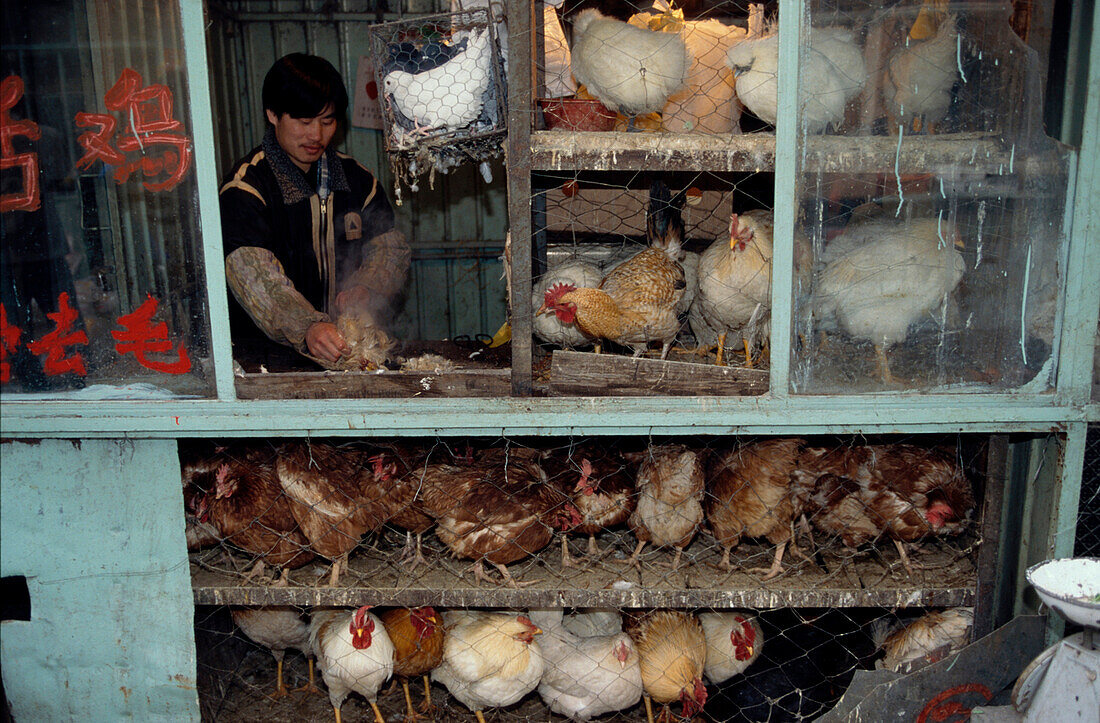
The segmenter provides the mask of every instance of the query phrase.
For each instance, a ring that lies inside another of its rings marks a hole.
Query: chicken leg
[[[716,366],[723,366],[723,356],[726,337],[726,333],[724,332],[719,335],[716,357]]]
[[[430,680],[428,675],[424,675],[423,678],[425,691],[423,699],[419,708],[420,712],[427,714],[433,712],[435,709],[431,701],[430,686]]]
[[[764,581],[770,580],[783,572],[782,560],[787,543],[787,540],[778,544],[776,550],[771,567],[766,569],[762,568],[749,568],[745,572],[761,572],[765,573],[761,580]]]
[[[285,685],[283,673],[283,658],[280,650],[280,655],[276,657],[277,665],[277,687],[275,693],[270,696],[274,699],[278,699],[289,695],[289,692]]]
[[[749,368],[753,368],[752,357],[751,355],[750,342],[747,338],[743,338],[743,341],[745,353],[745,366]]]
[[[376,702],[372,701],[371,700],[370,704],[374,712],[375,716],[376,723],[386,723],[386,722],[379,709]]]
[[[417,713],[412,704],[408,681],[403,679],[401,681],[407,706],[406,723],[418,721],[422,717]]]
[[[570,567],[580,567],[579,563],[570,553],[568,545],[568,538],[566,534],[562,532],[561,536],[562,556],[561,565],[563,569]]]
[[[640,556],[642,549],[646,546],[646,541],[639,541],[632,555],[625,563],[628,566],[632,566],[638,568],[640,571]]]

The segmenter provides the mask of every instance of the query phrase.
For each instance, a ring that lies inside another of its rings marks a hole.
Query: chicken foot
[[[414,708],[411,700],[411,696],[408,681],[403,679],[401,682],[407,706],[406,723],[413,722],[420,720],[422,717]]]
[[[783,572],[782,560],[787,543],[787,541],[783,541],[777,545],[775,554],[772,565],[768,568],[748,568],[744,572],[756,573],[761,572],[765,573],[761,580],[766,581],[771,579],[777,576]]]
[[[903,565],[907,572],[908,576],[913,577],[913,570],[922,570],[927,569],[925,566],[917,562],[910,560],[909,556],[905,549],[905,543],[895,539],[893,541],[898,551]]]
[[[625,561],[625,565],[634,567],[640,570],[640,556],[642,549],[646,546],[646,541],[639,541],[634,551],[629,559]]]
[[[408,570],[414,570],[421,564],[427,566],[428,562],[422,552],[422,533],[417,533],[414,544],[411,532],[406,531],[406,542],[401,554],[397,560],[399,564],[408,565]]]
[[[534,580],[519,582],[514,579],[504,564],[492,563],[500,572],[502,577],[502,581],[498,582],[487,575],[481,560],[477,560],[471,567],[473,571],[476,582],[488,582],[495,585],[505,584],[511,587],[516,588],[523,587],[535,584],[540,580]]]
[[[277,661],[277,686],[275,692],[270,697],[277,700],[290,694],[285,685],[283,671],[283,658],[280,657],[276,659]]]

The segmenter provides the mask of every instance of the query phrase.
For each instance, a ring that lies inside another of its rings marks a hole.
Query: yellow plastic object
[[[511,330],[510,323],[505,322],[494,335],[488,344],[489,348],[495,348],[503,345],[507,343],[511,340]]]

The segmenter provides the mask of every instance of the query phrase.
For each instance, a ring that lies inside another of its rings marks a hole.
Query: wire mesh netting
[[[422,172],[445,173],[460,163],[471,161],[488,166],[487,161],[499,155],[506,126],[504,64],[493,14],[489,7],[370,26],[371,44],[382,101],[383,135],[396,181],[412,184]]]
[[[1089,426],[1087,434],[1076,533],[1074,556],[1080,556],[1100,557],[1100,425],[1094,424]]]
[[[200,607],[197,619],[204,716],[213,720],[237,720],[264,711],[265,720],[329,710],[325,697],[300,695],[270,701],[277,676],[266,649],[291,648],[317,656],[332,704],[353,690],[346,709],[370,716],[369,703],[392,675],[421,691],[427,674],[437,720],[464,720],[481,708],[499,720],[541,720],[608,713],[633,721],[644,715],[643,698],[712,720],[803,719],[832,707],[858,667],[872,669],[884,650],[891,669],[967,637],[973,614],[939,608],[974,604],[985,490],[986,439],[984,437],[790,438],[731,440],[604,438],[180,442],[193,581],[198,604],[245,606],[234,613],[238,634],[222,607]],[[287,659],[288,687],[301,686],[308,668],[296,652]],[[393,692],[375,701],[386,714],[399,715],[407,703]],[[885,641],[901,624],[933,612],[911,636]],[[481,677],[494,661],[510,661],[497,676]]]
[[[1047,389],[1052,382],[1059,293],[1064,271],[1064,217],[1069,158],[1041,131],[1043,46],[1037,52],[1025,45],[1047,10],[1010,14],[1004,7],[919,3],[811,2],[801,42],[796,228],[791,251],[794,313],[790,386],[797,393],[838,393],[904,389],[948,391],[966,387]],[[536,167],[558,169],[535,184],[532,206],[536,267],[534,335],[545,348],[583,348],[607,342],[615,350],[682,361],[706,361],[689,350],[724,349],[715,359],[759,355],[769,334],[772,297],[772,174],[763,174],[752,197],[739,196],[745,176],[723,171],[766,171],[775,160],[779,55],[777,9],[770,4],[656,2],[597,9],[567,3],[558,9],[546,7],[536,27],[536,97],[532,146]],[[730,371],[708,388],[714,369],[678,371],[695,379],[632,390],[614,375],[612,363],[564,355],[533,370],[556,393],[683,393],[754,394],[767,383],[750,375]],[[667,247],[667,234],[651,234],[653,218],[679,231],[684,243],[668,256],[684,271],[654,285],[649,274],[669,265],[645,251]],[[671,205],[650,190],[657,182],[671,189]],[[577,290],[548,294],[559,281]]]

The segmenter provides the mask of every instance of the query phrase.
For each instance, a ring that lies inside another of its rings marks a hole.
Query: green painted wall
[[[15,721],[103,720],[180,721],[198,720],[192,598],[186,551],[179,465],[174,441],[87,440],[82,442],[47,440],[35,443],[7,442],[0,444],[0,528],[3,532],[0,575],[26,577],[31,599],[31,620],[0,622],[0,659],[4,687]]]

